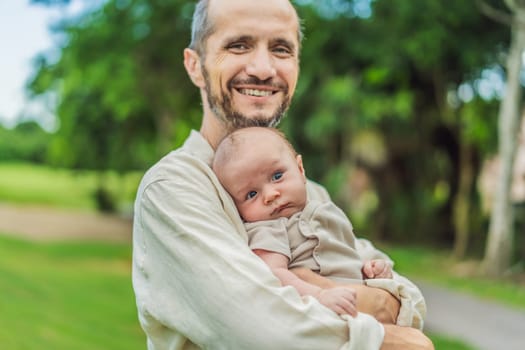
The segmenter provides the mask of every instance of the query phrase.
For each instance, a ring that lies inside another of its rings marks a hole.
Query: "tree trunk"
[[[469,234],[470,208],[470,195],[472,190],[472,186],[474,178],[474,173],[472,161],[471,150],[464,139],[460,139],[459,173],[459,184],[457,193],[454,200],[454,220],[455,236],[453,254],[456,259],[464,259],[467,250]]]
[[[500,275],[507,270],[510,264],[513,241],[513,225],[514,217],[511,204],[510,193],[513,166],[517,144],[517,138],[519,115],[519,106],[521,98],[520,73],[522,65],[522,54],[525,47],[525,9],[521,7],[514,7],[514,22],[511,29],[511,44],[507,61],[507,83],[504,97],[499,109],[498,142],[500,163],[499,176],[497,180],[490,221],[488,237],[485,253],[484,264],[485,271],[488,275],[495,276]]]
[[[157,141],[157,151],[160,156],[163,156],[173,148],[173,131],[174,119],[173,114],[166,110],[162,110],[161,112],[156,115],[156,121]]]

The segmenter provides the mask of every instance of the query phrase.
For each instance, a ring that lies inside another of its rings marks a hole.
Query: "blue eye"
[[[283,174],[283,172],[279,171],[275,172],[272,176],[272,181],[276,181],[282,178]]]
[[[255,191],[249,191],[246,196],[246,199],[250,199],[256,196],[257,194],[257,192]]]

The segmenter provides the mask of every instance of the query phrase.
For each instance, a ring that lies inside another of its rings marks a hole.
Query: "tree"
[[[306,29],[300,80],[296,100],[290,112],[293,116],[285,121],[288,132],[304,154],[308,174],[322,182],[332,182],[329,186],[336,201],[351,212],[354,198],[346,196],[346,187],[355,168],[365,169],[378,196],[363,230],[375,233],[376,238],[408,240],[423,236],[430,240],[452,241],[456,232],[457,242],[469,240],[469,224],[474,220],[469,213],[481,215],[476,209],[475,180],[483,157],[490,149],[492,134],[484,133],[492,124],[491,112],[496,102],[477,97],[471,101],[458,99],[458,88],[469,81],[476,95],[475,82],[487,68],[498,65],[498,57],[507,45],[507,38],[503,29],[481,15],[473,1],[450,2],[428,1],[407,2],[394,0],[369,2],[371,10],[368,16],[360,16],[355,7],[367,1],[341,1],[331,13],[317,8],[318,2],[300,8]],[[457,254],[462,257],[466,249],[466,242]],[[364,146],[364,139],[372,143]],[[384,161],[375,162],[373,156]]]
[[[505,272],[510,266],[514,232],[514,218],[513,209],[510,198],[510,190],[517,144],[517,133],[519,129],[520,108],[522,92],[521,93],[520,75],[525,47],[525,0],[504,0],[513,14],[510,22],[511,30],[511,43],[506,63],[507,75],[506,91],[498,115],[498,153],[500,160],[500,170],[492,207],[491,217],[484,261],[484,267],[487,274],[494,276],[498,276]]]
[[[101,6],[76,18],[65,19],[55,25],[55,31],[61,34],[64,39],[58,61],[42,56],[37,59],[37,73],[28,86],[34,95],[55,94],[57,98],[56,114],[60,122],[60,127],[51,146],[51,158],[55,164],[80,169],[95,169],[102,175],[97,193],[103,193],[104,181],[103,173],[110,169],[121,171],[132,169],[143,169],[182,141],[189,130],[197,124],[200,113],[197,90],[193,88],[182,66],[182,51],[189,41],[190,16],[193,5],[184,1],[136,0],[125,1],[109,0]]]

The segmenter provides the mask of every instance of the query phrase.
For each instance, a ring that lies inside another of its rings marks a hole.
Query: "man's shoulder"
[[[330,201],[331,200],[329,195],[326,189],[321,185],[313,181],[308,179],[306,184],[308,199],[311,200],[322,202]]]
[[[199,140],[195,141],[195,135],[191,134],[182,146],[168,153],[148,169],[144,175],[141,182],[141,188],[145,188],[154,183],[163,181],[184,182],[197,182],[203,177],[208,177],[211,170],[209,166],[210,150],[206,149],[206,145],[199,144]]]

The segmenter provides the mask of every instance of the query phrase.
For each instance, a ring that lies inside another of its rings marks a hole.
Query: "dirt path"
[[[485,300],[467,294],[451,291],[431,284],[415,281],[425,297],[428,311],[424,329],[433,333],[446,335],[463,341],[477,350],[520,350],[525,349],[525,311],[521,309],[512,309],[503,305]]]
[[[0,203],[0,233],[4,234],[20,236],[36,240],[62,240],[66,239],[71,240],[102,240],[122,242],[131,242],[132,222],[130,218],[126,218],[110,215],[106,215],[95,213],[71,211],[37,206],[15,206],[4,203]]]

